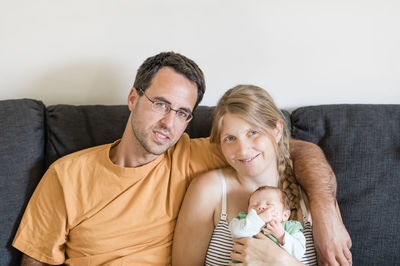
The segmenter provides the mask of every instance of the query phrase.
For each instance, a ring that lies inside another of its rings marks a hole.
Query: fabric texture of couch
[[[354,265],[398,265],[400,261],[400,234],[397,230],[400,226],[400,222],[397,216],[400,212],[400,134],[400,105],[322,105],[303,107],[285,115],[289,122],[293,137],[316,143],[323,149],[337,176],[338,186],[337,196],[343,219],[353,241],[352,253]],[[121,137],[129,114],[128,106],[112,106],[94,105],[84,106],[56,105],[45,107],[42,102],[28,99],[0,101],[0,198],[1,202],[0,215],[0,265],[18,265],[21,253],[10,246],[26,205],[35,187],[47,167],[59,157],[84,148],[111,142]],[[191,137],[201,137],[208,136],[211,126],[213,107],[199,106],[187,130]]]

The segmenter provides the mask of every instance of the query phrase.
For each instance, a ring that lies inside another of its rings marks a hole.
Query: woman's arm
[[[195,178],[190,185],[187,191],[180,210],[174,234],[172,253],[172,265],[204,265],[206,253],[214,227],[214,214],[216,206],[220,205],[222,192],[219,178],[215,171],[211,171]]]
[[[313,222],[313,235],[319,261],[321,265],[350,265],[352,261],[350,249],[351,247],[351,239],[343,223],[337,207],[336,196],[336,190],[337,186],[335,176],[321,149],[316,145],[308,142],[292,139],[290,152],[294,165],[295,176],[297,180],[305,190],[310,202],[310,209]]]

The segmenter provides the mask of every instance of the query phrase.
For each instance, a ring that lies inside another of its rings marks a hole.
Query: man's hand
[[[351,245],[351,241],[348,233],[343,224],[336,202],[336,191],[337,185],[335,176],[321,149],[316,145],[308,142],[292,139],[290,152],[293,162],[296,179],[306,192],[309,199],[312,221],[313,219],[313,231],[314,241],[320,265],[350,265],[352,262],[350,249]]]
[[[314,243],[316,248],[319,264],[320,265],[352,265],[352,255],[350,251],[352,244],[350,237],[342,221],[338,208],[337,211],[331,214],[326,211],[313,216],[313,229]]]

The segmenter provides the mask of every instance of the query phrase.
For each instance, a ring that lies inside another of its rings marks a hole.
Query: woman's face
[[[250,177],[257,177],[261,175],[270,173],[275,174],[277,173],[277,169],[276,156],[274,146],[274,139],[269,137],[259,129],[254,127],[239,116],[234,114],[226,113],[222,119],[220,140],[221,142],[221,150],[228,163],[236,170],[239,176]],[[280,140],[280,136],[275,136],[275,141]]]

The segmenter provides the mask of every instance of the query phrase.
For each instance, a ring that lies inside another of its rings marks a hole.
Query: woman
[[[245,251],[239,243],[246,243],[246,238],[232,240],[228,225],[238,212],[246,212],[250,194],[260,187],[265,186],[273,186],[282,188],[289,197],[292,210],[290,219],[299,220],[303,225],[307,242],[307,252],[303,261],[310,264],[317,264],[311,236],[311,227],[308,212],[304,203],[305,195],[301,193],[293,174],[292,163],[289,157],[289,132],[281,113],[268,93],[259,87],[248,85],[240,85],[232,89],[228,90],[220,100],[216,108],[210,140],[218,144],[230,167],[211,171],[203,174],[195,179],[189,187],[182,205],[175,230],[173,246],[172,261],[174,265],[228,265],[233,260],[245,263],[255,260],[259,262],[292,265],[300,263],[260,233],[256,237],[262,240],[255,246]]]

